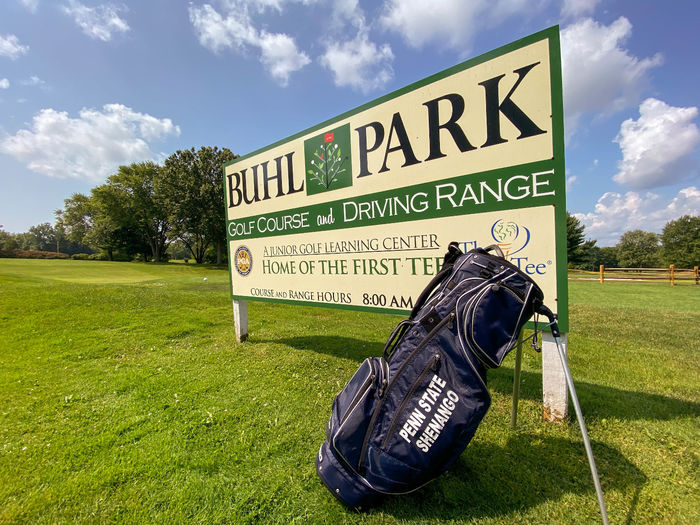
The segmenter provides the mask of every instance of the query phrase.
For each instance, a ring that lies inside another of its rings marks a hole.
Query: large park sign
[[[409,311],[421,290],[438,271],[449,242],[457,241],[463,250],[498,243],[509,260],[535,279],[545,292],[546,302],[558,310],[562,331],[567,331],[566,240],[565,186],[559,34],[556,26],[427,78],[279,142],[228,163],[224,169],[228,239],[232,297],[235,301],[256,300],[400,313]]]

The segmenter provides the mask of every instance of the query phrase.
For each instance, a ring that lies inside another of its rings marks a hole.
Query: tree
[[[596,241],[592,240],[584,241],[584,234],[585,226],[581,223],[579,219],[567,212],[567,255],[569,266],[577,268],[590,268],[592,255],[591,251],[595,247]]]
[[[92,189],[90,197],[79,193],[74,194],[69,198],[64,200],[65,208],[61,214],[67,237],[72,241],[89,245],[105,251],[108,256],[109,260],[114,260],[114,252],[123,246],[123,234],[121,225],[113,219],[114,211],[117,206],[117,196],[103,185]]]
[[[0,250],[4,250],[9,251],[15,250],[19,247],[14,235],[1,229],[0,230]]]
[[[193,147],[189,150],[179,150],[165,160],[162,174],[156,185],[156,193],[166,207],[172,228],[171,237],[178,239],[186,245],[196,262],[201,263],[208,247],[213,244],[217,249],[217,264],[221,263],[222,250],[226,240],[224,212],[224,188],[222,170],[224,163],[237,157],[229,150],[207,147],[203,147],[196,151]]]
[[[566,217],[567,233],[567,254],[570,258],[572,253],[577,247],[583,243],[584,239],[584,232],[585,226],[581,223],[579,219],[572,215],[567,211]]]
[[[32,250],[33,237],[27,232],[23,232],[21,233],[17,233],[12,235],[14,241],[16,246],[14,249],[25,250]]]
[[[659,235],[655,233],[638,230],[633,230],[627,232],[621,236],[620,240],[616,246],[618,253],[620,267],[639,268],[645,268],[656,267],[660,264],[659,251]]]
[[[612,268],[619,266],[619,260],[618,251],[616,247],[603,247],[599,249],[598,257],[596,262],[598,267],[601,265]]]
[[[138,236],[143,244],[147,246],[155,262],[160,262],[164,255],[169,242],[167,235],[170,230],[165,204],[155,195],[155,185],[161,169],[157,164],[150,162],[144,162],[119,167],[118,173],[110,176],[106,185],[119,195],[116,202],[119,208],[110,210],[115,214],[114,221]],[[148,254],[143,253],[146,259]]]
[[[67,241],[65,225],[62,218],[62,210],[58,210],[55,212],[56,216],[56,220],[54,226],[54,230],[56,242],[56,252],[61,252],[62,244],[66,250],[67,248]]]
[[[684,215],[678,219],[670,221],[665,225],[661,237],[662,246],[661,253],[664,264],[668,265],[673,264],[677,267],[682,268],[692,268],[700,263],[700,217],[688,215]]]
[[[56,247],[56,235],[54,229],[50,223],[46,222],[29,228],[28,232],[30,245],[28,249],[46,251],[54,251]]]
[[[89,244],[88,236],[92,228],[92,208],[89,197],[80,193],[75,193],[69,198],[64,200],[64,210],[57,210],[56,215],[61,217],[66,235],[71,241]]]

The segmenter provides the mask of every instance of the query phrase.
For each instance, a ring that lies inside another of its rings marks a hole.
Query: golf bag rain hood
[[[367,508],[382,494],[403,494],[416,490],[442,473],[455,462],[472,438],[492,401],[486,386],[486,370],[500,366],[505,356],[515,347],[521,328],[543,304],[543,293],[534,281],[500,255],[489,253],[499,248],[476,249],[464,254],[452,242],[440,271],[418,298],[409,318],[399,323],[386,343],[383,356],[366,359],[345,387],[335,398],[326,431],[326,440],[321,446],[316,461],[318,475],[332,494],[353,508]]]

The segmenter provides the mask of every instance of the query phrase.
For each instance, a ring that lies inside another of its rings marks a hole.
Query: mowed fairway
[[[336,310],[250,303],[250,341],[235,344],[227,270],[189,265],[0,259],[0,523],[114,522],[125,523],[576,523],[599,522],[597,503],[577,425],[542,423],[540,356],[526,348],[517,431],[510,430],[513,354],[489,378],[494,404],[469,447],[452,470],[414,494],[390,499],[364,515],[347,510],[334,499],[315,477],[314,458],[323,437],[332,399],[366,356],[379,355],[397,317]],[[686,284],[672,288],[666,283],[570,283],[572,331],[569,337],[570,362],[593,444],[612,523],[699,523],[700,358],[700,287]]]

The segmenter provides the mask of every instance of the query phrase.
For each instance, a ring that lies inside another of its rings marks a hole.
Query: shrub
[[[70,257],[74,260],[88,260],[91,258],[91,254],[83,253],[76,253]]]
[[[43,251],[37,250],[14,250],[14,257],[18,258],[31,259],[69,259],[70,255],[58,252]]]
[[[90,254],[88,257],[89,260],[97,260],[104,261],[108,260],[108,256],[105,254],[99,253],[95,253],[97,254]]]
[[[14,258],[16,257],[15,252],[15,250],[0,250],[0,258]]]

